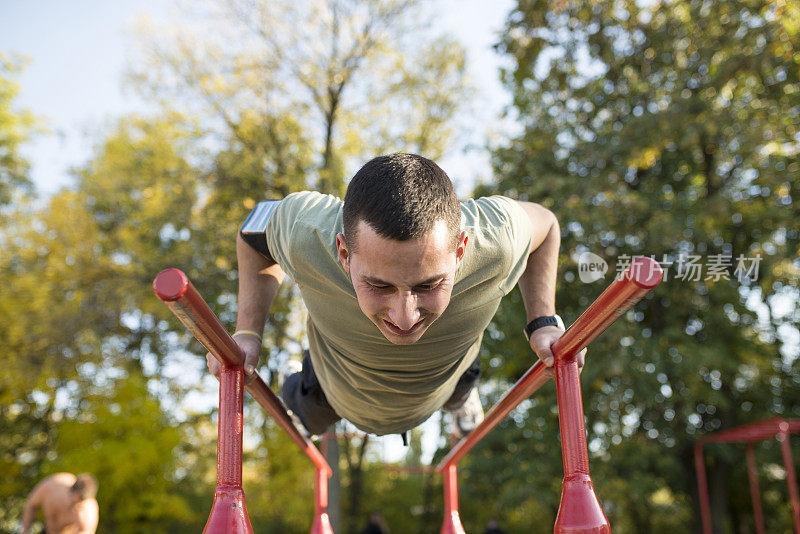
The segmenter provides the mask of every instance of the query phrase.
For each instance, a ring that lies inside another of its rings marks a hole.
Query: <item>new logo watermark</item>
[[[583,252],[578,258],[578,272],[580,280],[585,283],[591,283],[604,278],[608,270],[608,264],[602,257],[590,252]]]
[[[676,280],[691,281],[714,281],[736,279],[742,284],[745,280],[754,281],[758,278],[761,257],[760,253],[752,257],[741,255],[735,258],[730,255],[720,254],[710,255],[704,258],[699,255],[680,254],[676,256],[665,255],[659,260],[654,256],[649,256],[660,265],[663,271],[663,280],[666,281],[671,277]],[[609,269],[607,262],[596,254],[587,251],[580,254],[577,259],[579,279],[585,283],[591,283],[604,278]],[[621,255],[616,258],[616,277],[619,277],[632,262],[633,257],[628,255]]]

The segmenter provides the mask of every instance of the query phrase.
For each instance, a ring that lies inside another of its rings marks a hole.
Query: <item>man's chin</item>
[[[384,331],[382,332],[385,338],[393,344],[398,345],[409,345],[413,344],[419,340],[424,332],[424,329],[422,332],[416,333],[412,335],[399,335]]]
[[[427,324],[423,324],[409,334],[403,334],[395,332],[385,325],[380,324],[379,329],[386,339],[396,345],[410,345],[418,341],[422,336],[429,326]]]

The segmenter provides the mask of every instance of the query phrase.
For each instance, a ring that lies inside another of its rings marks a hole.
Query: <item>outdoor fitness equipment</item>
[[[745,451],[751,498],[757,534],[766,534],[758,480],[758,472],[754,449],[756,443],[775,437],[780,441],[792,511],[792,520],[795,533],[800,534],[800,495],[791,454],[790,435],[794,433],[800,433],[800,419],[769,418],[765,420],[709,434],[698,441],[694,448],[696,472],[703,530],[703,534],[712,534],[712,520],[703,447],[710,443],[747,443]]]
[[[245,356],[182,271],[168,268],[154,279],[154,291],[189,330],[221,363],[217,485],[211,512],[204,533],[252,533],[244,501],[242,486],[243,387],[274,418],[316,467],[315,515],[310,534],[333,534],[327,512],[327,482],[331,469],[318,449],[296,429],[281,402],[255,372],[248,385],[244,386],[242,365]],[[552,347],[555,358],[555,374],[564,470],[561,501],[554,528],[555,534],[578,533],[610,533],[610,527],[597,499],[589,473],[587,444],[576,355],[617,319],[660,283],[663,273],[658,263],[648,257],[637,257],[587,309]],[[541,361],[537,361],[503,397],[488,412],[483,422],[457,444],[436,468],[443,474],[445,515],[440,534],[464,534],[458,511],[456,463],[513,409],[550,379]]]

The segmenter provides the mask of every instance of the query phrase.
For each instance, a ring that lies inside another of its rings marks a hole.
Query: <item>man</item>
[[[70,473],[56,473],[39,482],[28,497],[23,513],[22,534],[28,534],[40,507],[43,511],[45,522],[45,528],[42,532],[48,534],[95,534],[98,522],[98,505],[96,500],[97,482],[92,475],[85,473],[76,476]]]
[[[271,305],[285,272],[297,282],[309,315],[307,326],[310,345],[299,372],[287,376],[282,385],[283,401],[311,434],[319,434],[343,417],[365,432],[378,434],[402,433],[418,425],[441,407],[454,412],[457,434],[468,433],[483,416],[475,386],[480,375],[478,352],[483,334],[502,298],[519,282],[527,314],[526,330],[532,348],[548,367],[554,363],[550,345],[564,333],[555,312],[555,285],[560,233],[556,217],[540,205],[497,196],[459,203],[450,179],[434,162],[413,154],[392,154],[370,160],[350,181],[344,200],[313,192],[293,193],[256,218],[262,221],[260,240],[248,231],[250,215],[238,237],[239,305],[235,338],[245,354],[245,373],[252,374],[261,351],[261,334]],[[208,368],[217,376],[220,364],[208,353]]]
[[[370,516],[367,524],[364,529],[361,530],[360,534],[389,534],[389,530],[385,520],[379,511],[373,511]]]

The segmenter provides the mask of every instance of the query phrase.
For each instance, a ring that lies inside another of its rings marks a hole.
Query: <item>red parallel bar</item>
[[[798,486],[791,454],[790,437],[788,423],[782,423],[782,432],[778,435],[778,439],[781,443],[782,454],[787,475],[787,482],[789,493],[792,512],[792,516],[795,533],[800,534],[800,494],[798,491]]]
[[[182,271],[175,269],[166,269],[158,274],[153,283],[153,287],[156,294],[206,349],[223,364],[241,366],[244,361],[244,355],[239,347]],[[282,403],[255,371],[244,387],[250,394],[274,419],[318,469],[328,477],[332,471],[324,457],[311,441],[297,430]]]
[[[311,529],[310,534],[334,534],[327,511],[328,501],[328,475],[318,468],[316,473],[315,498],[315,517]]]
[[[758,480],[758,470],[755,458],[754,447],[754,443],[748,443],[746,447],[746,458],[751,497],[757,534],[766,534],[765,526]]]
[[[707,479],[706,467],[703,450],[703,442],[697,442],[694,447],[695,465],[701,516],[702,534],[712,534],[712,522],[709,493]]]
[[[663,273],[658,263],[648,257],[636,257],[622,274],[611,283],[606,289],[568,329],[560,339],[552,346],[553,352],[557,359],[567,359],[572,357],[584,348],[617,319],[660,283]],[[457,444],[439,464],[436,469],[441,472],[448,466],[456,463],[520,403],[541,387],[549,378],[541,361],[537,361],[509,391],[487,413],[483,422]]]
[[[242,485],[242,459],[244,379],[242,367],[223,364],[220,371],[217,472],[217,482],[211,512],[203,532],[207,534],[253,534],[245,504],[245,497]]]
[[[444,518],[442,526],[440,530],[440,534],[466,534],[460,519],[458,504],[457,475],[457,469],[455,465],[449,465],[443,474],[444,496]]]

